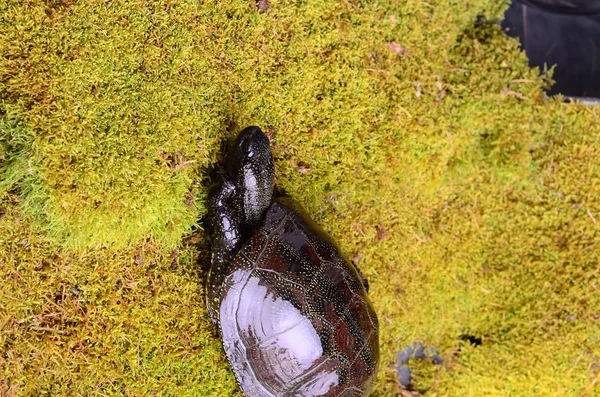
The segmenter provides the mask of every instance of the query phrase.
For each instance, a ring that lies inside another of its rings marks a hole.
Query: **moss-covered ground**
[[[445,361],[441,366],[413,362],[413,390],[429,396],[600,396],[600,110],[544,96],[548,75],[528,68],[526,58],[492,21],[500,16],[506,5],[500,0],[308,1],[142,1],[5,0],[0,7],[0,396],[116,395],[141,396],[229,396],[238,391],[204,307],[203,279],[209,255],[202,221],[211,171],[223,154],[223,144],[246,125],[259,125],[272,136],[279,188],[293,197],[327,231],[370,280],[372,299],[380,320],[382,360],[373,395],[399,395],[393,365],[396,352],[417,341],[437,348]]]

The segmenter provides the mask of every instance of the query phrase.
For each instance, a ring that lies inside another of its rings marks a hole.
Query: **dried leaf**
[[[387,233],[384,225],[382,224],[378,225],[380,226],[376,226],[377,231],[377,235],[376,240],[377,242],[388,239],[389,238],[389,234]]]
[[[310,173],[312,169],[308,166],[303,164],[299,164],[297,165],[294,160],[295,159],[290,159],[290,162],[293,168],[295,168],[297,171],[301,173],[306,174]]]
[[[405,48],[401,46],[397,43],[393,41],[389,43],[388,44],[388,48],[393,52],[400,55],[405,55],[410,56],[410,55],[409,51]]]
[[[264,13],[268,12],[271,8],[271,3],[267,0],[259,0],[257,4],[259,13]]]
[[[139,266],[144,265],[144,261],[142,253],[139,253],[135,255],[134,259],[134,263]]]
[[[184,202],[186,206],[190,207],[194,205],[194,194],[193,187],[190,187],[186,195]]]

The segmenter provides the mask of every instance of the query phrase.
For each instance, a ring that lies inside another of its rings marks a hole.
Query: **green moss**
[[[236,385],[220,352],[220,347],[203,306],[203,291],[195,269],[196,247],[187,243],[174,252],[162,251],[152,244],[144,244],[127,251],[96,250],[76,255],[61,252],[31,230],[26,219],[21,219],[10,210],[4,215],[1,251],[3,288],[0,293],[3,330],[0,385],[3,395],[144,395],[148,394],[175,395],[193,395],[202,386],[205,395],[231,395]]]
[[[203,278],[209,253],[203,233],[191,228],[204,213],[210,168],[222,157],[222,144],[247,125],[256,124],[271,132],[279,187],[299,202],[339,243],[370,280],[372,298],[381,322],[382,360],[374,395],[396,395],[393,365],[396,351],[417,340],[439,349],[446,362],[439,367],[426,363],[413,364],[414,388],[428,395],[530,395],[593,396],[600,388],[598,239],[600,215],[599,110],[548,98],[542,92],[551,77],[529,68],[516,43],[478,15],[497,18],[505,5],[491,0],[449,1],[420,2],[272,2],[269,11],[260,13],[253,2],[232,1],[213,3],[182,1],[126,4],[99,1],[7,2],[0,5],[0,190],[0,318],[2,322],[0,395],[231,395],[237,388],[204,308]],[[482,339],[480,347],[464,342],[467,335]]]

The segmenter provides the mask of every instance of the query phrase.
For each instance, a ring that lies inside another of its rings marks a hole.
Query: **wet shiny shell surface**
[[[219,323],[226,354],[245,396],[362,396],[368,394],[379,360],[377,319],[355,267],[342,258],[337,249],[322,236],[305,223],[297,213],[285,204],[274,202],[267,211],[262,227],[242,248],[235,257],[222,286],[219,313]]]

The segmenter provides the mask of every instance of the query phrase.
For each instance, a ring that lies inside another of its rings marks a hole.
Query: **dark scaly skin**
[[[248,127],[241,132],[226,158],[226,166],[222,184],[216,187],[209,196],[209,221],[213,236],[211,270],[208,278],[207,293],[207,305],[212,321],[217,323],[218,308],[220,300],[220,289],[226,272],[233,258],[243,243],[249,239],[254,233],[262,219],[264,213],[271,203],[273,192],[273,165],[269,140],[258,127]]]
[[[227,159],[228,169],[221,185],[211,193],[210,219],[214,234],[212,270],[208,283],[208,306],[214,321],[218,322],[226,353],[242,390],[247,397],[304,396],[360,396],[368,394],[379,363],[378,330],[377,318],[367,296],[366,281],[354,266],[342,258],[334,244],[316,227],[283,202],[271,202],[273,173],[271,156],[266,137],[257,129],[250,132],[243,131]],[[257,151],[247,159],[243,141],[249,137],[259,143],[252,148],[264,150],[257,162]],[[250,191],[257,174],[261,179],[263,192]],[[267,166],[260,170],[261,161]],[[248,169],[252,176],[248,179]]]

